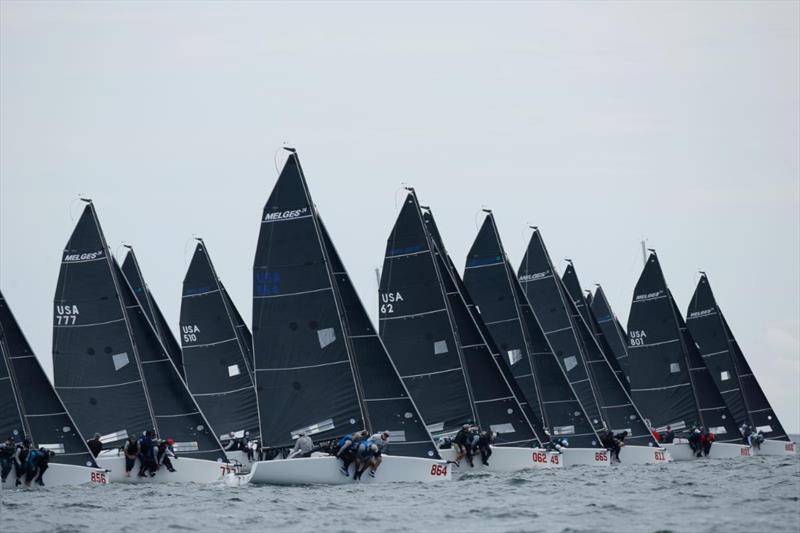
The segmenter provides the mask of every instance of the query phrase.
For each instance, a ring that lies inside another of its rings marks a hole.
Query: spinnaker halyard
[[[86,483],[106,484],[108,480],[105,470],[99,468],[84,439],[51,384],[21,330],[2,293],[0,294],[0,438],[10,437],[17,446],[26,438],[31,440],[30,450],[44,449],[54,454],[48,461],[48,468],[39,467],[29,479],[23,471],[18,479],[16,468],[10,469],[2,483],[3,490],[21,486],[28,487],[74,485]]]
[[[110,254],[92,203],[88,202],[64,251],[55,298],[53,357],[56,388],[83,434],[99,433],[107,451],[98,456],[98,464],[111,470],[111,479],[115,481],[139,481],[145,478],[125,476],[124,459],[115,452],[130,435],[137,437],[145,430],[153,430],[158,438],[175,440],[175,450],[182,458],[177,473],[158,471],[154,481],[186,481],[209,482],[222,478],[223,471],[217,461],[225,461],[225,455],[205,418],[194,401],[116,262]]]
[[[247,345],[249,334],[218,276],[202,238],[198,240],[184,280],[180,315],[181,337],[186,383],[193,396],[228,451],[236,448],[236,453],[228,452],[228,456],[246,464],[246,454],[238,448],[238,442],[259,439],[259,424],[257,402],[252,366],[251,348]]]
[[[394,369],[362,306],[323,226],[313,203],[296,153],[292,150],[264,208],[254,264],[253,309],[253,346],[262,446],[283,449],[291,448],[300,435],[312,436],[316,442],[332,440],[363,429],[390,432],[389,449],[406,455],[387,455],[373,477],[361,479],[372,482],[401,481],[435,481],[449,479],[449,470],[438,455],[424,423]],[[228,483],[314,483],[337,484],[353,482],[339,471],[339,461],[333,457],[314,457],[306,459],[278,459],[256,462],[247,476],[229,476]]]
[[[795,453],[795,444],[791,442],[750,367],[729,327],[720,307],[717,303],[706,274],[702,272],[687,312],[687,321],[689,330],[727,406],[739,426],[747,425],[749,432],[756,434],[760,432],[766,441],[754,447],[754,453],[762,455],[782,455]]]
[[[656,254],[652,252],[635,287],[628,323],[629,345],[629,365],[632,395],[647,414],[650,424],[659,432],[664,432],[668,425],[673,432],[685,432],[688,438],[695,429],[714,433],[717,442],[711,448],[711,457],[735,457],[749,454],[749,447],[731,444],[742,441],[736,425],[697,351],[668,288]],[[679,444],[664,443],[677,461],[695,458],[697,453],[689,453],[689,444],[685,441]]]

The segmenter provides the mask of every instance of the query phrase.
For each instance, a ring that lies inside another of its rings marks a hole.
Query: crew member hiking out
[[[130,477],[131,472],[135,465],[137,458],[140,453],[139,443],[134,435],[129,435],[128,439],[122,447],[122,451],[125,457],[125,467],[126,477]]]
[[[383,432],[373,435],[368,439],[359,443],[356,456],[356,470],[353,480],[359,480],[365,471],[370,468],[369,476],[374,478],[377,470],[382,461],[381,453],[388,444],[389,438],[388,430]]]
[[[35,480],[38,485],[44,486],[43,479],[44,472],[49,468],[49,460],[55,453],[43,447],[42,448],[29,450],[26,462],[26,474],[25,476],[26,486],[30,486],[31,482]]]
[[[478,450],[478,445],[480,438],[480,429],[476,426],[471,426],[467,435],[466,448],[466,458],[470,466],[470,467],[474,467],[473,456]]]
[[[695,428],[689,435],[687,439],[690,447],[693,453],[697,457],[702,457],[702,446],[701,439],[703,434],[699,428]]]
[[[87,441],[87,445],[93,456],[96,457],[102,452],[103,445],[100,439],[101,435],[99,433],[95,433],[93,438]]]
[[[153,440],[155,433],[153,430],[147,430],[138,442],[139,450],[139,458],[141,462],[140,468],[138,474],[139,477],[145,477],[149,474],[150,477],[154,477],[156,473],[157,467],[155,456],[155,446]]]
[[[659,442],[668,443],[673,443],[675,438],[675,433],[672,429],[670,425],[666,426],[666,430],[662,436],[662,440]]]
[[[712,445],[715,440],[715,435],[712,431],[707,431],[701,435],[702,451],[704,456],[706,457],[709,455]]]
[[[606,430],[603,434],[601,438],[601,442],[604,447],[610,451],[612,460],[619,462],[619,443],[614,434],[611,430]]]
[[[167,439],[159,441],[157,452],[157,461],[158,467],[163,466],[170,472],[174,472],[176,471],[171,462],[171,459],[177,459],[173,449],[174,441],[171,437]]]
[[[349,467],[356,458],[356,450],[360,441],[364,440],[367,436],[367,431],[361,431],[351,434],[345,435],[338,441],[335,454],[343,463],[339,470],[345,475],[349,477]]]
[[[16,486],[20,486],[22,484],[22,480],[26,472],[27,465],[26,461],[30,450],[31,442],[29,438],[24,438],[22,442],[16,444],[13,459],[16,476]]]
[[[467,442],[470,428],[470,424],[464,424],[460,430],[456,434],[452,440],[451,443],[456,452],[455,464],[459,467],[461,461],[467,454]]]
[[[310,457],[314,447],[313,441],[305,432],[301,432],[297,440],[293,449],[287,458],[305,458]]]
[[[11,470],[14,461],[13,459],[15,451],[14,438],[10,437],[0,444],[0,483],[4,483],[6,481],[7,477]]]
[[[483,465],[489,466],[488,460],[492,453],[491,445],[494,443],[496,437],[496,433],[492,431],[484,431],[480,433],[480,438],[478,442],[478,448],[480,452],[481,458]]]

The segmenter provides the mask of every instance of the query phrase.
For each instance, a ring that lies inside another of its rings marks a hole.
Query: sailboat
[[[538,228],[535,228],[518,272],[518,277],[548,340],[585,410],[592,418],[591,422],[597,433],[611,431],[616,434],[626,431],[628,435],[620,459],[627,464],[656,463],[669,461],[669,455],[657,446],[642,415],[597,343],[595,338],[556,273]]]
[[[159,339],[166,349],[169,356],[182,378],[185,379],[181,349],[149,288],[145,282],[142,272],[132,246],[125,245],[128,251],[121,268],[123,275],[132,289],[138,302],[154,329]]]
[[[259,437],[259,419],[254,377],[250,334],[218,276],[202,239],[197,239],[197,244],[184,280],[180,314],[181,339],[186,383],[196,401],[224,444],[229,459],[238,461],[249,468],[248,455],[242,450],[230,451],[242,438],[256,442]]]
[[[607,338],[591,311],[590,307],[586,300],[586,296],[582,287],[572,260],[567,260],[568,265],[562,276],[562,282],[585,324],[589,329],[602,352],[620,382],[629,391],[629,383],[618,361],[614,350],[611,345],[612,339]]]
[[[488,468],[475,459],[475,467],[498,471],[510,471],[534,467],[561,467],[560,454],[542,448],[542,441],[548,439],[527,405],[523,406],[515,392],[516,383],[497,352],[490,347],[484,327],[479,324],[460,280],[442,244],[430,211],[423,214],[414,190],[410,188],[389,238],[380,281],[380,313],[381,335],[404,381],[435,437],[452,437],[464,424],[473,423],[498,434]],[[454,450],[446,447],[439,452],[451,460],[455,458]],[[459,469],[467,468],[465,461]],[[533,425],[539,425],[539,434]]]
[[[750,455],[750,447],[741,444],[741,436],[736,425],[708,371],[681,316],[667,285],[656,254],[652,250],[634,290],[628,324],[629,346],[629,367],[632,393],[637,403],[647,414],[650,425],[662,433],[668,426],[676,433],[689,432],[696,428],[703,428],[716,434],[716,442],[712,445],[709,458],[730,458]],[[682,439],[673,443],[664,443],[674,460],[690,460],[696,457],[686,440]]]
[[[601,333],[605,338],[615,357],[618,365],[624,375],[625,383],[630,384],[628,364],[627,334],[623,329],[618,319],[613,311],[602,287],[598,283],[594,295],[587,294],[587,303]]]
[[[610,456],[600,443],[600,436],[596,433],[548,342],[506,255],[492,212],[484,209],[486,216],[467,256],[464,274],[464,282],[497,346],[501,349],[513,374],[529,403],[539,407],[542,420],[550,435],[569,444],[561,450],[564,466],[581,465],[606,466],[610,464]]]
[[[96,460],[98,465],[109,470],[109,479],[115,482],[210,482],[218,480],[231,468],[216,436],[183,382],[172,360],[109,250],[91,200],[85,200],[87,204],[64,250],[54,301],[53,352],[55,387],[83,435],[99,433],[105,449]],[[180,459],[176,462],[176,472],[167,472],[162,467],[152,479],[125,475],[124,458],[118,450],[131,434],[137,438],[145,430],[154,430],[157,437],[176,441],[174,448]]]
[[[289,156],[264,208],[254,264],[253,347],[262,446],[278,450],[291,448],[301,433],[310,436],[319,444],[363,429],[390,432],[389,447],[374,477],[363,476],[362,483],[402,481],[433,482],[450,480],[451,474],[449,466],[441,459],[412,398],[401,381],[357,294],[314,205],[296,151],[288,148]],[[225,477],[230,486],[251,483],[282,484],[341,484],[354,482],[338,470],[342,462],[331,456],[298,459],[275,459],[253,463],[250,474]]]
[[[796,453],[796,444],[790,440],[751,369],[725,318],[716,300],[706,274],[701,272],[701,276],[687,311],[687,321],[689,330],[729,410],[740,427],[745,424],[764,435],[765,441],[752,449],[754,455],[792,455]]]
[[[106,471],[98,466],[85,441],[45,374],[37,358],[31,349],[2,293],[0,292],[0,404],[0,439],[11,435],[16,443],[27,437],[32,440],[32,449],[43,447],[55,453],[49,461],[49,466],[42,479],[46,487],[52,487],[90,483],[105,484],[109,482]],[[13,489],[16,485],[16,473],[13,467],[2,486],[2,490]],[[39,487],[33,481],[29,487]],[[25,487],[25,479],[20,486]]]

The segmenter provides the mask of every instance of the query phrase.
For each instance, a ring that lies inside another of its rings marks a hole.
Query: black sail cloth
[[[539,441],[485,342],[445,263],[445,254],[438,251],[425,226],[417,199],[412,190],[407,196],[388,241],[380,287],[380,314],[381,334],[400,373],[433,433],[448,434],[457,431],[463,423],[473,422],[498,432],[497,445],[537,445]]]
[[[788,437],[753,373],[731,331],[722,312],[717,303],[706,274],[702,274],[690,303],[687,313],[688,328],[727,406],[738,425],[747,424],[764,433],[765,438],[789,441]]]
[[[503,249],[493,216],[490,212],[486,217],[467,256],[464,278],[464,282],[496,344],[506,356],[515,378],[527,397],[537,397],[537,402],[528,401],[533,405],[539,405],[544,423],[550,434],[568,439],[572,447],[596,447],[600,442],[557,360],[525,295]]]
[[[594,295],[591,299],[587,299],[592,315],[596,321],[598,327],[608,344],[615,358],[620,369],[625,377],[624,382],[630,385],[628,362],[627,335],[622,329],[617,318],[613,312],[601,286],[598,285]]]
[[[201,239],[197,244],[183,283],[183,293],[181,305],[181,337],[186,384],[220,439],[228,439],[231,432],[238,439],[248,432],[250,439],[256,439],[259,434],[259,425],[256,393],[253,379],[251,351],[246,344],[249,334],[240,322],[240,317],[217,275],[205,245]]]
[[[204,459],[225,459],[224,453],[194,401],[115,261],[110,255],[93,206],[88,203],[64,251],[55,299],[53,355],[56,388],[83,434],[101,433],[101,440],[107,448],[121,445],[128,435],[138,435],[146,429],[154,429],[161,438],[172,437],[177,443],[176,448],[181,454]]]
[[[668,424],[674,431],[689,430],[695,427],[713,428],[711,422],[733,419],[720,409],[721,397],[717,400],[719,393],[713,383],[703,382],[704,374],[701,361],[691,360],[686,346],[693,344],[685,329],[681,328],[679,313],[668,289],[657,257],[653,252],[648,258],[635,288],[628,323],[629,345],[628,349],[631,389],[635,399],[648,416],[651,425],[662,431]],[[723,426],[726,435],[720,435],[720,440],[735,440],[735,436]]]
[[[318,440],[339,437],[365,427],[371,431],[389,430],[392,453],[435,458],[437,454],[423,421],[396,373],[380,340],[376,335],[311,201],[297,156],[292,152],[264,209],[254,268],[254,342],[255,370],[261,428],[265,445],[287,448],[301,431]]]
[[[128,247],[128,252],[122,265],[122,273],[133,290],[138,302],[155,330],[158,337],[167,350],[169,355],[182,378],[185,379],[185,374],[183,366],[181,349],[149,288],[145,282],[137,259],[132,247]]]
[[[504,398],[507,402],[506,413],[517,410],[516,402],[528,426],[532,429],[536,439],[535,444],[540,445],[549,441],[541,421],[540,408],[537,401],[535,405],[538,413],[534,412],[520,386],[516,381],[508,363],[495,344],[477,308],[471,298],[452,260],[447,252],[430,208],[425,208],[423,212],[423,220],[434,247],[434,251],[444,279],[446,291],[453,315],[458,321],[459,311],[465,305],[472,321],[467,327],[471,326],[477,329],[476,341],[484,346],[484,350],[492,355],[496,369],[500,371],[500,376],[490,370],[488,374],[484,372],[477,374],[481,380],[490,375],[494,381],[491,387],[484,390],[494,390],[500,393],[511,392],[511,397]],[[459,337],[463,337],[466,329],[460,326],[456,320],[456,331]],[[473,385],[473,392],[476,397],[481,396],[483,387],[477,391]],[[495,415],[493,419],[503,423],[502,419]],[[475,383],[478,378],[470,378],[471,383]],[[498,439],[498,444],[502,444],[502,439]],[[461,338],[462,345],[466,342]],[[478,360],[484,362],[482,358]]]
[[[560,278],[554,274],[554,268],[541,238],[539,230],[533,234],[519,273],[520,280],[528,280],[526,287],[530,302],[541,321],[543,315],[558,319],[565,325],[554,331],[543,323],[548,339],[555,350],[563,352],[558,358],[569,375],[568,367],[577,365],[579,361],[583,362],[590,387],[601,413],[604,424],[614,432],[628,431],[627,443],[641,445],[649,445],[654,443],[647,424],[597,342],[596,338],[584,320]],[[540,275],[542,266],[550,274]],[[578,300],[584,303],[582,294]]]
[[[33,446],[43,446],[56,453],[51,462],[92,467],[97,467],[93,456],[88,449],[84,439],[51,384],[24,336],[5,299],[0,292],[0,350],[2,358],[0,362],[0,437],[12,436],[17,443],[27,436],[32,439]]]
[[[562,282],[585,324],[595,338],[596,343],[599,347],[620,382],[629,390],[629,384],[619,364],[614,350],[613,350],[610,342],[596,320],[584,295],[584,293],[575,269],[574,264],[570,261],[562,276]]]

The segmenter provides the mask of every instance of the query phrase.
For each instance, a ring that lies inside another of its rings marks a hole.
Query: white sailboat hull
[[[595,466],[606,467],[611,465],[611,455],[609,451],[605,449],[593,448],[562,448],[561,450],[564,466],[568,467],[579,466]]]
[[[750,447],[744,444],[723,443],[715,442],[711,447],[708,458],[715,459],[728,459],[752,456],[752,451]],[[688,461],[698,459],[690,447],[688,443],[666,443],[662,445],[669,453],[674,461]]]
[[[789,441],[766,440],[760,444],[759,448],[752,447],[753,455],[762,456],[779,456],[796,455],[797,444]]]
[[[248,459],[247,455],[244,451],[239,450],[235,451],[225,451],[226,455],[232,463],[237,463],[241,465],[240,471],[245,473],[250,471],[252,466],[255,462]]]
[[[451,448],[438,450],[442,458],[450,462],[454,473],[458,473],[478,471],[503,472],[510,472],[533,468],[560,468],[564,466],[561,456],[558,452],[549,452],[543,449],[535,448],[492,446],[492,454],[488,461],[488,466],[482,464],[480,454],[473,455],[473,467],[470,466],[466,459],[462,459],[459,465],[454,464],[457,455],[455,449]]]
[[[630,464],[634,465],[641,464],[662,464],[673,460],[670,454],[665,448],[658,447],[627,445],[621,448],[619,456],[621,464]]]
[[[222,480],[225,474],[237,471],[234,467],[227,463],[184,457],[171,460],[176,472],[170,472],[164,467],[159,468],[154,477],[137,477],[140,464],[138,460],[130,474],[130,477],[126,476],[124,456],[117,456],[105,457],[101,456],[96,459],[99,466],[109,471],[106,475],[111,482],[116,483],[211,483]]]
[[[65,464],[54,463],[50,463],[47,470],[44,474],[43,479],[44,487],[42,487],[32,481],[29,487],[25,485],[24,475],[22,481],[22,485],[16,488],[16,477],[14,469],[10,472],[6,480],[2,485],[2,489],[6,490],[18,488],[33,488],[39,489],[44,488],[85,484],[90,483],[104,485],[110,482],[108,475],[104,470],[88,467]]]
[[[344,476],[340,469],[342,462],[336,458],[331,456],[296,459],[278,459],[253,463],[250,474],[230,474],[225,476],[225,482],[230,486],[242,486],[248,484],[294,485],[316,484],[339,485],[358,483],[415,482],[436,482],[449,481],[451,477],[451,466],[443,460],[383,455],[383,460],[373,479],[366,471],[359,482],[353,480],[354,464],[349,467],[350,476]]]

